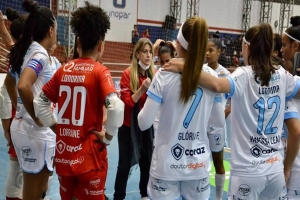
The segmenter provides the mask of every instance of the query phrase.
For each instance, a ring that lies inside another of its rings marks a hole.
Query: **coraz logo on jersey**
[[[180,160],[182,157],[184,153],[184,147],[183,147],[179,144],[178,143],[171,148],[171,152],[173,156],[176,160]]]
[[[250,151],[253,156],[257,158],[261,156],[263,154],[269,154],[273,153],[277,151],[278,150],[273,148],[265,150],[264,150],[257,145],[253,146],[250,150]]]

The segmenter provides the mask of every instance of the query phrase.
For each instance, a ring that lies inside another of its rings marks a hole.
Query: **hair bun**
[[[7,8],[6,9],[6,15],[8,20],[10,21],[14,21],[16,19],[20,18],[21,16],[18,12],[18,11],[13,9],[9,7]]]
[[[292,26],[296,26],[300,25],[300,16],[292,16],[290,19],[290,24],[291,22]]]
[[[38,11],[39,6],[37,2],[32,0],[24,0],[23,2],[23,6],[24,10],[30,13],[34,13]]]

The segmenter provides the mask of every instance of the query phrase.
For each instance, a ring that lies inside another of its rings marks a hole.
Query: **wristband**
[[[103,143],[107,145],[110,145],[111,141],[106,139],[105,135],[103,138]]]

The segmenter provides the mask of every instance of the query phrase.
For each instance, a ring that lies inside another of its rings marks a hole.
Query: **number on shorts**
[[[183,127],[187,129],[197,108],[197,107],[199,104],[201,100],[203,95],[203,91],[202,89],[198,87],[195,92],[195,97],[187,114],[183,122]]]
[[[63,116],[69,104],[72,96],[72,115],[71,118],[72,125],[77,126],[83,126],[85,108],[86,102],[86,88],[82,86],[74,86],[73,97],[72,94],[71,87],[63,85],[61,86],[60,87],[59,96],[61,97],[63,92],[67,93],[66,94],[66,98],[59,112],[58,111],[58,116],[57,123],[60,124],[65,124],[69,125],[70,123],[70,119],[66,118],[63,118]],[[79,103],[80,108],[80,112],[79,119],[77,119],[75,118],[77,106],[77,102],[78,96],[79,95],[81,96],[80,105]]]
[[[264,133],[265,135],[278,133],[276,132],[278,131],[278,127],[272,127],[275,120],[278,115],[280,108],[280,97],[278,96],[272,96],[274,97],[270,97],[267,101],[267,106],[265,104],[265,100],[261,97],[258,101],[253,104],[254,108],[258,109],[259,110],[258,121],[257,133],[261,135],[263,131],[263,125],[265,112],[265,108],[266,106],[268,110],[273,108],[273,104],[275,104],[275,110],[270,120],[267,124]]]

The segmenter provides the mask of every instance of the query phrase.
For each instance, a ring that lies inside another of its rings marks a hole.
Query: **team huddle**
[[[167,199],[206,200],[210,198],[209,174],[211,169],[211,156],[216,170],[216,200],[222,199],[225,177],[225,170],[223,164],[223,148],[227,140],[225,120],[230,113],[231,172],[227,199],[238,200],[285,199],[300,200],[300,186],[299,182],[300,162],[299,146],[300,142],[300,127],[298,112],[300,108],[300,79],[295,73],[295,67],[289,72],[289,63],[293,64],[294,56],[300,52],[300,16],[291,17],[291,25],[279,40],[279,48],[270,24],[262,24],[252,27],[245,33],[242,44],[242,52],[245,66],[239,67],[232,73],[217,62],[223,46],[218,38],[209,39],[207,20],[200,17],[191,17],[182,24],[178,32],[176,44],[159,40],[152,44],[148,38],[140,38],[134,46],[131,65],[123,72],[120,83],[121,90],[119,96],[114,86],[110,72],[107,68],[99,63],[104,50],[105,35],[110,27],[109,18],[103,9],[87,3],[72,13],[70,25],[76,37],[74,58],[62,66],[56,58],[51,56],[57,45],[57,22],[51,10],[32,0],[23,0],[23,7],[29,14],[22,15],[8,8],[6,14],[11,23],[10,27],[12,40],[4,24],[2,12],[0,15],[0,36],[11,51],[8,55],[9,67],[0,95],[0,117],[9,148],[10,162],[6,188],[6,200],[31,200],[48,199],[54,167],[58,175],[61,199],[66,200],[76,199],[81,200],[105,199],[104,191],[108,168],[107,148],[114,136],[118,136],[119,160],[115,183],[114,200],[125,199],[127,182],[131,167],[139,163],[141,172],[139,187],[142,199],[163,200]],[[153,60],[156,51],[162,68],[157,70]],[[232,105],[225,107],[228,97]]]

